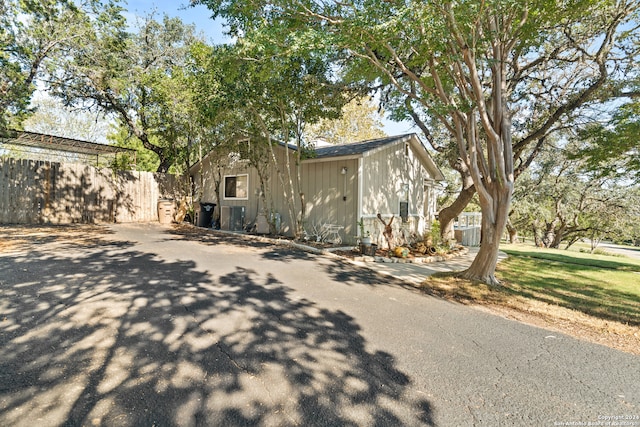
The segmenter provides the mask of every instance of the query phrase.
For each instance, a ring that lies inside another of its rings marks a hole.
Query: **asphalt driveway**
[[[392,426],[547,425],[640,425],[640,357],[522,324],[422,294],[410,286],[344,262],[283,247],[212,234],[185,236],[168,227],[147,224],[113,226],[106,230],[84,227],[51,229],[36,233],[0,226],[0,426],[106,425],[111,426],[259,425],[263,426],[316,425]]]

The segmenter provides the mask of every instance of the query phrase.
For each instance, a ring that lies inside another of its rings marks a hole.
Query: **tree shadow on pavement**
[[[230,233],[199,227],[194,227],[189,225],[179,224],[165,230],[166,234],[172,236],[171,238],[177,240],[185,240],[194,241],[209,245],[213,245],[222,244],[245,248],[253,248],[263,250],[262,257],[269,260],[284,262],[289,262],[302,259],[311,259],[314,255],[299,249],[284,245],[268,241],[261,241],[252,235]]]
[[[374,286],[378,287],[382,284],[395,287],[402,288],[418,293],[418,290],[415,285],[392,276],[380,273],[368,268],[357,267],[345,260],[333,259],[325,264],[326,271],[333,280],[349,285],[361,285]]]
[[[237,267],[233,272],[215,279],[197,269],[192,261],[164,262],[151,253],[136,251],[130,243],[96,240],[81,242],[59,254],[45,244],[25,252],[0,253],[0,271],[11,272],[0,277],[0,425],[93,425],[244,425],[433,425],[430,402],[410,393],[410,378],[397,368],[393,355],[370,348],[353,318],[341,311],[323,308],[294,294],[274,276]]]

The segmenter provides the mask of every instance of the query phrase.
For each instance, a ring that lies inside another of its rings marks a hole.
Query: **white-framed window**
[[[224,175],[224,187],[223,189],[224,199],[235,199],[248,200],[248,174],[241,174],[237,175]]]

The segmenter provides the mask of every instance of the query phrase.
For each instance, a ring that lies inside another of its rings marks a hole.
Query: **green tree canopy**
[[[596,243],[605,238],[616,240],[634,239],[634,229],[638,219],[638,212],[640,188],[629,184],[627,179],[615,173],[607,174],[600,169],[593,169],[585,159],[575,158],[575,154],[582,142],[574,137],[568,142],[556,141],[557,147],[547,147],[528,171],[522,175],[514,196],[514,202],[511,218],[514,226],[524,231],[526,236],[532,232],[538,246],[557,248],[564,242],[569,247],[578,240],[584,238]]]
[[[571,157],[577,159],[583,158],[587,160],[588,166],[595,171],[600,171],[601,175],[619,174],[637,183],[640,183],[640,144],[639,140],[640,130],[640,101],[625,103],[617,108],[611,118],[605,123],[590,124],[584,127],[579,135],[586,144]]]
[[[46,67],[53,61],[67,55],[86,39],[93,19],[114,6],[112,1],[91,0],[80,2],[65,0],[20,1],[16,0],[4,0],[0,5],[0,127],[20,127],[20,123],[30,112],[29,105],[31,97],[36,88],[36,81],[44,76]]]
[[[384,137],[387,136],[383,129],[382,119],[383,114],[370,97],[364,96],[353,99],[343,107],[340,118],[334,119],[322,119],[318,122],[309,126],[307,130],[306,139],[310,141],[319,140],[334,144],[343,144]]]
[[[45,93],[35,94],[30,105],[34,112],[22,123],[25,130],[39,133],[48,134],[93,142],[105,142],[111,126],[110,121],[100,111],[87,111],[83,109],[72,109],[64,106],[59,99],[51,97]]]
[[[450,161],[474,184],[471,188],[477,191],[483,215],[483,240],[478,256],[463,276],[493,284],[499,240],[506,224],[515,177],[530,164],[548,135],[564,125],[580,107],[603,96],[601,90],[609,80],[621,78],[632,65],[634,56],[624,49],[633,49],[639,32],[625,30],[624,25],[637,17],[638,5],[636,1],[575,0],[562,2],[494,0],[488,1],[397,1],[393,0],[309,2],[300,0],[249,3],[238,0],[195,0],[208,6],[215,15],[227,18],[232,34],[250,34],[256,27],[268,25],[281,29],[270,33],[297,31],[312,40],[322,39],[343,55],[334,63],[346,80],[381,88],[389,110],[398,118],[412,117],[435,147],[453,154]],[[436,121],[448,134],[440,147],[427,126]]]
[[[145,17],[136,33],[129,33],[121,9],[114,7],[94,22],[94,32],[84,41],[83,46],[57,65],[56,71],[50,84],[55,94],[63,99],[67,105],[74,105],[90,103],[106,112],[115,114],[118,118],[141,143],[144,148],[155,153],[159,159],[158,172],[167,172],[172,165],[180,163],[181,154],[190,143],[189,139],[194,128],[191,116],[195,103],[190,81],[185,72],[188,66],[190,46],[197,41],[193,27],[184,25],[179,19],[165,16],[160,23],[151,16]]]
[[[270,160],[277,172],[277,176],[286,200],[296,236],[301,234],[305,213],[304,194],[297,191],[297,183],[301,183],[300,163],[308,148],[305,137],[307,127],[323,118],[337,118],[349,97],[342,85],[336,80],[328,57],[333,52],[322,49],[322,43],[316,40],[316,49],[299,49],[301,35],[292,33],[281,35],[283,39],[275,39],[269,28],[258,28],[252,34],[252,38],[241,38],[232,46],[214,46],[208,59],[205,54],[198,56],[205,61],[202,68],[205,74],[199,77],[201,92],[210,94],[209,102],[202,103],[205,116],[213,118],[220,116],[227,117],[231,114],[235,117],[242,117],[243,124],[241,129],[253,144],[263,142],[267,146]],[[286,164],[279,164],[273,146],[280,143],[290,155],[283,156]],[[294,144],[297,148],[290,152],[288,144]],[[296,160],[294,164],[289,163],[292,158]],[[260,164],[253,164],[260,170]]]

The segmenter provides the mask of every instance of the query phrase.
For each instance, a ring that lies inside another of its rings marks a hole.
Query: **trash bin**
[[[174,215],[175,207],[174,203],[172,199],[159,199],[157,203],[158,219],[161,224],[171,224],[173,220]]]
[[[197,226],[201,227],[205,227],[207,228],[211,227],[212,223],[213,214],[216,204],[210,203],[200,202],[200,210],[198,218],[198,222]]]

